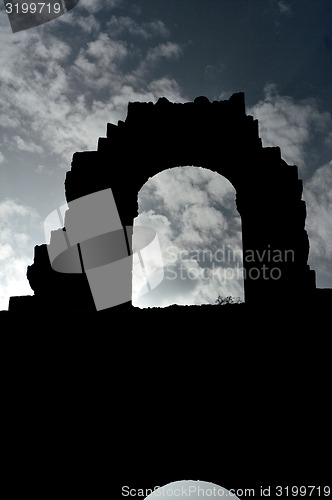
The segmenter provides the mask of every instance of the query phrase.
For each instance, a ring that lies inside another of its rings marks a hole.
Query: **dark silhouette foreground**
[[[131,226],[137,214],[137,196],[141,187],[150,177],[163,170],[182,165],[196,165],[216,171],[232,183],[236,191],[236,204],[242,220],[242,227],[245,305],[241,305],[241,311],[256,311],[268,307],[276,310],[297,308],[324,309],[331,303],[331,290],[316,290],[315,273],[308,267],[309,241],[305,227],[306,207],[302,197],[302,181],[298,179],[298,168],[288,164],[282,159],[279,147],[263,148],[258,129],[258,122],[246,114],[243,92],[234,95],[227,101],[210,101],[205,97],[197,97],[195,101],[182,104],[172,103],[161,97],[157,103],[129,103],[126,121],[107,125],[107,137],[99,139],[98,150],[74,153],[72,166],[65,179],[65,195],[68,203],[90,194],[111,188],[123,226]],[[35,247],[34,263],[28,267],[27,276],[34,293],[33,297],[11,297],[8,311],[43,312],[94,312],[96,308],[85,272],[76,274],[55,272],[51,267],[46,244]],[[127,311],[131,314],[148,316],[152,310],[140,311],[129,302],[107,310],[103,314]],[[190,316],[205,311],[215,315],[225,311],[214,306],[190,307]],[[188,307],[180,308],[155,309],[154,314],[166,315],[175,309],[187,315]],[[230,308],[228,315],[234,314],[235,308]]]

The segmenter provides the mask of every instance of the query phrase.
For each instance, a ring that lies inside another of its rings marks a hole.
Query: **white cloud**
[[[332,131],[326,136],[325,140],[325,144],[329,147],[331,147],[332,145]]]
[[[264,147],[276,146],[280,146],[283,159],[290,164],[295,164],[301,167],[309,167],[307,159],[308,149],[308,144],[313,140],[317,141],[320,137],[323,141],[331,130],[332,124],[331,114],[319,111],[317,102],[313,99],[308,99],[297,101],[291,97],[287,96],[280,96],[277,92],[275,85],[270,84],[265,87],[265,98],[254,106],[248,109],[248,113],[254,116],[259,122],[260,134]]]
[[[147,54],[147,62],[154,62],[158,61],[163,58],[168,59],[178,59],[182,53],[182,49],[180,45],[176,43],[172,42],[166,42],[159,45],[149,50]]]
[[[145,99],[155,102],[160,97],[165,97],[172,101],[177,102],[183,102],[186,100],[183,96],[182,90],[179,85],[177,81],[173,78],[167,77],[163,77],[152,81],[147,85],[147,90],[148,92]]]
[[[79,4],[78,5],[75,9],[80,8],[78,9],[83,9],[89,12],[90,13],[95,14],[103,9],[105,10],[115,8],[120,6],[123,2],[123,0],[80,0]]]
[[[0,249],[0,310],[4,310],[8,308],[9,298],[13,295],[32,295],[33,293],[26,277],[27,265],[32,262],[33,257],[34,239],[34,232],[36,227],[41,225],[41,220],[36,211],[31,207],[23,205],[12,199],[5,199],[0,202],[0,232],[1,236]]]
[[[235,191],[228,181],[219,175],[208,170],[198,167],[179,167],[163,171],[150,179],[142,188],[139,194],[139,215],[134,223],[153,227],[158,235],[163,255],[165,278],[162,284],[148,295],[138,298],[137,296],[141,283],[134,284],[133,299],[134,305],[141,307],[159,306],[164,307],[171,304],[191,304],[214,303],[218,295],[226,296],[230,295],[243,298],[242,259],[234,258],[242,254],[242,238],[240,217],[235,207]]]
[[[332,251],[332,161],[331,161],[317,170],[309,181],[304,184],[304,192],[303,196],[307,206],[307,214],[306,227],[309,237],[310,245],[309,262],[312,268],[316,271],[317,287],[331,287]]]
[[[99,64],[104,64],[102,65],[110,64],[115,61],[125,59],[128,54],[128,50],[124,42],[111,40],[107,34],[101,33],[95,41],[88,43],[86,51],[85,50],[86,55],[92,57]]]
[[[29,152],[34,153],[43,153],[43,149],[41,146],[34,143],[25,141],[22,137],[18,136],[15,136],[11,138],[12,143],[10,147],[14,147],[14,149],[21,151]]]
[[[160,20],[157,19],[148,23],[144,23],[143,26],[147,31],[149,34],[149,38],[152,36],[168,37],[170,36],[170,32],[169,30],[164,23]]]
[[[61,40],[54,36],[51,35],[42,39],[35,38],[34,49],[34,55],[38,58],[38,62],[44,61],[49,62],[60,62],[66,59],[71,52],[71,48],[69,44],[67,44]]]
[[[5,267],[2,267],[2,262],[0,265],[0,279],[1,283],[0,294],[0,310],[8,310],[9,298],[12,296],[16,296],[33,295],[33,293],[26,278],[26,271],[27,263],[25,258],[10,258],[12,259],[7,259]]]
[[[3,245],[3,244],[0,243],[0,260],[2,260],[6,259],[12,255],[13,253],[13,249],[10,244],[7,243]]]
[[[278,6],[280,14],[291,14],[292,11],[290,5],[288,4],[284,1],[279,1],[278,4]]]
[[[129,34],[129,35],[143,38],[144,40],[148,40],[154,37],[162,37],[162,38],[170,36],[170,32],[165,25],[161,20],[155,20],[151,22],[145,22],[140,24],[133,19],[127,16],[115,16],[113,15],[110,20],[107,24],[108,30],[109,28],[111,36],[122,36],[125,34]]]
[[[24,216],[28,215],[29,211],[30,210],[26,207],[10,199],[7,199],[0,202],[0,223],[4,223],[8,221],[12,216]]]
[[[77,15],[73,15],[69,13],[58,18],[58,22],[63,23],[71,28],[78,27],[82,29],[86,33],[91,35],[92,33],[97,32],[100,28],[100,24],[94,15],[90,14],[85,16]]]
[[[48,23],[40,29],[23,31],[14,35],[5,31],[0,34],[0,42],[3,49],[0,54],[2,93],[0,97],[0,110],[4,120],[6,144],[12,150],[28,151],[40,156],[46,150],[48,155],[56,155],[59,159],[58,164],[68,169],[74,151],[95,149],[99,137],[105,135],[106,124],[124,118],[128,102],[135,100],[155,101],[161,96],[180,101],[184,100],[178,82],[167,76],[152,77],[151,67],[164,59],[178,58],[182,51],[176,43],[167,42],[156,46],[152,51],[139,49],[135,46],[114,38],[111,33],[96,33],[97,25],[74,9],[75,26],[87,22],[92,28],[83,28],[79,45],[72,44],[70,35],[57,37],[57,23]],[[161,21],[155,20],[150,23],[143,23],[142,27],[151,39],[167,35],[167,29]],[[131,18],[126,18],[129,27],[138,29],[140,25]],[[38,158],[36,164],[44,164],[45,159]],[[98,9],[102,7],[102,2],[96,2]],[[68,19],[68,14],[59,19]]]

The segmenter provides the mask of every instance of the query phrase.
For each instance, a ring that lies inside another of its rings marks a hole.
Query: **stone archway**
[[[236,93],[227,101],[210,101],[204,97],[197,97],[194,102],[182,103],[173,103],[161,97],[156,104],[139,102],[129,103],[126,121],[107,125],[107,137],[99,139],[97,151],[74,153],[71,170],[66,175],[65,186],[66,200],[70,202],[86,195],[111,187],[123,226],[131,226],[137,214],[137,193],[146,180],[160,171],[182,165],[197,165],[219,173],[231,182],[236,192],[236,204],[242,220],[242,229],[245,301],[248,305],[293,302],[295,297],[297,301],[310,297],[315,290],[315,273],[308,267],[309,240],[305,229],[306,207],[302,198],[302,181],[298,179],[297,166],[285,164],[278,147],[264,148],[259,137],[258,122],[246,114],[244,93]],[[47,270],[47,281],[45,277],[46,262],[45,251],[40,247],[36,247],[34,264],[28,268],[28,277],[37,300],[51,292],[55,297],[59,290],[79,288],[83,290],[82,280],[76,275],[65,275]]]
[[[175,168],[164,170],[149,178],[138,193],[138,216],[135,220],[135,224],[152,227],[158,235],[162,261],[152,254],[147,259],[146,265],[153,269],[162,265],[163,271],[163,281],[148,293],[138,259],[133,260],[133,304],[137,307],[164,307],[175,304],[188,305],[214,304],[219,296],[224,298],[229,296],[244,301],[242,233],[241,218],[235,206],[235,190],[229,181],[216,172],[201,167],[181,165]]]
[[[237,208],[241,216],[245,274],[244,278],[245,300],[249,304],[278,301],[282,297],[283,302],[297,297],[307,297],[315,288],[315,275],[307,265],[309,242],[305,228],[306,208],[302,196],[302,181],[298,179],[298,170],[296,166],[286,164],[278,147],[264,148],[259,137],[258,121],[245,114],[244,93],[236,93],[227,101],[215,101],[211,103],[206,97],[197,97],[195,101],[181,104],[169,102],[166,98],[160,98],[156,104],[135,102],[129,104],[125,122],[119,121],[117,125],[107,124],[107,138],[99,138],[98,151],[73,154],[72,170],[66,174],[66,196],[68,201],[106,187],[111,187],[124,225],[131,224],[137,213],[137,193],[147,178],[162,170],[180,165],[197,165],[219,173],[231,182],[235,189]]]

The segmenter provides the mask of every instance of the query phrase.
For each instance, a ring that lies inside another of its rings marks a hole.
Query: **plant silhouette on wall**
[[[235,297],[237,298],[231,296],[223,297],[220,295],[219,295],[215,302],[216,305],[228,305],[241,304],[243,303],[239,297]]]

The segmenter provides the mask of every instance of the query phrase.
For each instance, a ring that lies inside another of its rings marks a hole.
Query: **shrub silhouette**
[[[220,295],[219,295],[215,302],[216,305],[230,305],[239,304],[243,303],[239,297],[235,297],[237,298],[231,296],[223,297]]]

